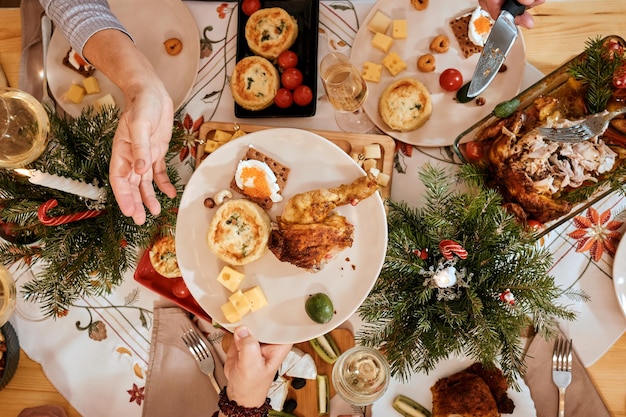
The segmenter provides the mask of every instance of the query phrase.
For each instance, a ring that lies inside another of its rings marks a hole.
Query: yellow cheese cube
[[[366,81],[379,82],[382,74],[382,65],[366,61],[363,65],[362,76]]]
[[[241,317],[231,302],[227,302],[221,306],[222,313],[223,313],[227,321],[231,323],[234,323],[242,319],[241,318]]]
[[[375,143],[371,144],[369,144],[364,146],[364,151],[363,149],[364,157],[367,159],[380,159],[382,156],[381,148],[379,144]]]
[[[396,52],[390,52],[382,61],[383,66],[390,72],[392,76],[395,76],[404,70],[407,69],[407,65],[402,59]]]
[[[210,153],[214,152],[217,148],[221,146],[221,143],[217,142],[213,140],[207,140],[205,144],[205,151],[206,153]]]
[[[217,281],[232,292],[236,292],[240,284],[246,275],[228,266],[224,266],[217,277]]]
[[[85,90],[87,94],[95,94],[100,93],[100,88],[98,80],[93,76],[89,76],[91,77],[84,78],[82,82]]]
[[[391,31],[392,38],[397,39],[403,39],[407,38],[407,21],[404,19],[395,19],[397,20],[393,20],[392,25],[392,33]]]
[[[230,138],[230,140],[232,140],[245,135],[247,133],[240,129],[239,129],[235,131]]]
[[[251,305],[251,311],[256,311],[262,308],[268,304],[265,294],[259,286],[256,286],[242,293],[247,298]]]
[[[220,143],[221,144],[228,142],[231,138],[231,133],[224,131],[217,129],[219,130],[216,130],[212,139],[213,140]]]
[[[371,42],[374,47],[381,50],[386,53],[387,52],[388,52],[391,47],[393,43],[393,38],[390,37],[382,33],[378,32],[373,37]]]
[[[360,152],[352,152],[350,155],[353,160],[360,166],[362,166],[365,158],[364,159],[364,154]]]
[[[251,304],[249,300],[245,297],[240,289],[230,295],[229,300],[232,304],[239,315],[242,317],[246,314],[251,310]]]
[[[363,169],[367,172],[369,172],[372,168],[376,168],[377,166],[377,161],[374,159],[366,159],[363,164]]]
[[[377,33],[386,33],[387,30],[391,22],[391,20],[388,16],[381,12],[378,9],[366,27],[372,32]]]
[[[76,104],[80,104],[82,101],[85,95],[85,89],[81,86],[76,84],[72,84],[68,90],[65,95],[66,99],[71,102]]]
[[[107,94],[103,96],[94,101],[93,105],[97,112],[100,112],[105,106],[108,107],[116,107],[116,103],[114,99],[111,94]]]
[[[390,175],[387,174],[383,172],[381,172],[376,176],[376,180],[377,184],[383,187],[387,186],[388,185],[391,178]]]

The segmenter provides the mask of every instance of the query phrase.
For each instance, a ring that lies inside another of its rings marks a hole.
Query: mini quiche
[[[154,243],[150,249],[149,254],[150,261],[156,272],[167,278],[174,278],[179,277],[182,275],[177,261],[175,249],[175,241],[173,236],[163,236]]]
[[[261,9],[251,15],[248,20],[245,27],[245,37],[251,51],[256,54],[271,60],[275,59],[279,56],[281,52],[288,50],[294,43],[298,34],[298,26],[297,22],[288,12],[281,8],[277,7]]]
[[[222,204],[216,211],[210,222],[207,234],[207,243],[212,252],[221,260],[231,265],[243,265],[248,264],[260,258],[266,251],[271,228],[269,216],[259,205],[246,199],[233,199]]]
[[[425,86],[420,82],[412,78],[404,78],[396,81],[389,85],[383,92],[379,100],[379,111],[380,115],[384,121],[392,130],[403,132],[415,130],[423,125],[430,117],[432,113],[432,103],[430,94]]]
[[[280,77],[278,71],[267,59],[257,56],[251,56],[242,59],[236,64],[231,77],[231,89],[234,101],[245,109],[254,111],[258,110],[262,110],[273,104],[277,92],[280,86]]]

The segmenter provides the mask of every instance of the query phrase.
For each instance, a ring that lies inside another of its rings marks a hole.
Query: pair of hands
[[[478,0],[481,7],[489,12],[492,18],[496,19],[500,13],[504,0]],[[516,17],[515,22],[519,25],[529,29],[534,26],[534,22],[532,16],[527,11],[522,15]],[[528,8],[536,7],[546,2],[545,0],[517,0],[519,3],[524,5]]]

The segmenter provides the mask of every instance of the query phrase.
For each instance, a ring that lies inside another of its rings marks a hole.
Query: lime
[[[317,293],[310,296],[305,303],[305,309],[308,316],[317,323],[323,324],[329,322],[333,318],[334,310],[333,304],[328,295],[321,293]]]

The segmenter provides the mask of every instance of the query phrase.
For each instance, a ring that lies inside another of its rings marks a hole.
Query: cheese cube
[[[99,112],[105,107],[116,107],[116,103],[114,99],[111,94],[107,94],[103,96],[94,101],[93,105],[94,105],[95,110]]]
[[[85,89],[81,86],[76,84],[72,84],[68,90],[65,95],[66,99],[71,102],[76,104],[80,104],[82,101],[85,95]]]
[[[390,176],[390,175],[383,172],[381,172],[376,176],[376,180],[377,184],[383,187],[387,186],[389,183],[391,177]]]
[[[366,61],[363,65],[362,76],[366,81],[379,82],[382,74],[382,65]]]
[[[378,9],[366,27],[372,32],[377,33],[386,33],[387,30],[391,22],[391,20],[387,15],[383,13]]]
[[[223,313],[227,321],[231,323],[234,323],[242,319],[241,318],[241,317],[231,302],[227,302],[221,306],[222,313]]]
[[[247,133],[240,129],[239,129],[235,131],[230,138],[230,140],[232,140],[245,135]]]
[[[213,140],[221,144],[228,142],[231,138],[231,133],[221,130],[217,129],[219,130],[216,130],[212,139]]]
[[[374,159],[366,159],[363,164],[363,168],[366,172],[370,172],[371,169],[377,167],[377,161]]]
[[[100,93],[100,88],[98,80],[93,76],[89,76],[91,77],[84,78],[82,82],[85,90],[87,94],[95,94]]]
[[[350,156],[359,166],[362,166],[365,158],[364,159],[364,154],[359,152],[352,152]]]
[[[258,285],[242,293],[247,298],[251,305],[251,311],[256,311],[264,307],[268,304],[266,297],[262,290]]]
[[[369,144],[364,146],[364,151],[363,149],[364,157],[367,159],[379,159],[382,157],[381,148],[379,144],[375,143],[371,144]]]
[[[207,140],[205,144],[205,152],[207,153],[211,153],[221,146],[221,143],[217,142],[213,140]]]
[[[246,314],[251,310],[251,305],[249,300],[245,297],[240,289],[230,295],[229,300],[232,304],[239,315],[242,317]]]
[[[407,69],[407,65],[402,59],[396,52],[390,52],[382,61],[383,66],[390,72],[392,76],[395,76],[404,70]]]
[[[407,38],[407,21],[404,19],[397,19],[392,21],[392,30],[391,32],[392,38],[397,39],[403,39]]]
[[[382,33],[378,32],[373,36],[371,43],[374,47],[381,50],[386,53],[391,47],[393,43],[393,38],[390,37]]]
[[[240,284],[246,275],[228,266],[224,266],[217,277],[217,281],[232,292],[236,292]]]

